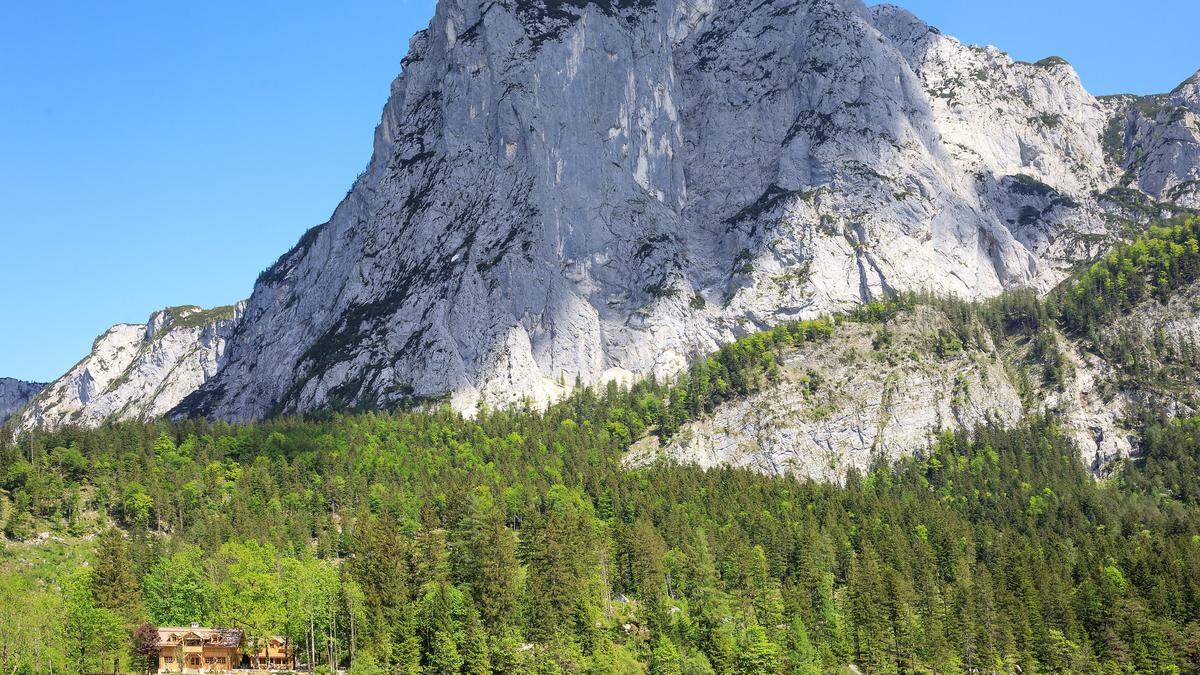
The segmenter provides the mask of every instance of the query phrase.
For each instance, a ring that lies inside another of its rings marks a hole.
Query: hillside
[[[828,341],[787,351],[780,357],[778,378],[749,397],[720,405],[709,415],[682,428],[664,453],[680,462],[711,466],[729,464],[771,473],[790,473],[819,479],[838,480],[851,468],[865,469],[879,457],[891,461],[924,449],[941,430],[970,430],[991,422],[1010,427],[1026,416],[1025,402],[1005,359],[989,341],[979,348],[956,347],[951,353],[938,349],[938,337],[953,334],[949,320],[933,306],[918,305],[894,317],[886,324],[841,322]],[[628,461],[640,465],[659,456],[657,438],[652,436],[635,451]]]
[[[1061,669],[1065,671],[1192,669],[1200,665],[1195,639],[1200,633],[1200,511],[1196,491],[1200,422],[1155,427],[1143,459],[1124,466],[1115,480],[1099,484],[1081,467],[1077,448],[1048,420],[939,438],[922,456],[849,473],[840,487],[729,469],[708,471],[665,463],[629,471],[620,461],[641,402],[654,401],[653,388],[578,397],[541,413],[494,412],[469,421],[451,413],[366,414],[307,422],[285,418],[252,426],[123,423],[97,430],[28,434],[20,445],[3,445],[5,535],[30,543],[6,542],[0,554],[0,636],[6,668],[77,673],[128,653],[130,631],[136,623],[242,625],[254,635],[283,634],[358,674],[451,667],[451,672],[640,672],[678,666],[680,673],[815,672],[855,664],[867,672]],[[119,525],[90,544],[79,537]]]
[[[653,434],[636,445],[626,462],[640,466],[661,457],[706,467],[733,465],[768,473],[791,474],[822,480],[841,480],[850,468],[864,470],[880,458],[889,462],[924,450],[944,431],[968,431],[991,424],[1010,428],[1032,415],[1053,414],[1079,448],[1081,463],[1102,474],[1113,460],[1129,455],[1134,438],[1124,418],[1140,391],[1122,391],[1110,366],[1082,344],[1052,330],[1043,337],[992,335],[976,317],[969,315],[967,329],[950,318],[963,304],[915,297],[887,321],[842,321],[829,341],[786,351],[780,355],[778,378],[746,398],[724,403],[697,421],[688,424],[664,447]],[[1053,350],[1054,358],[1063,360],[1059,374],[1048,378],[1043,348]],[[1185,322],[1196,319],[1193,307],[1177,314],[1174,307],[1170,313]],[[1120,322],[1128,328],[1112,327],[1113,332],[1133,331],[1134,318]],[[963,340],[960,331],[979,338]],[[1193,387],[1200,380],[1189,374]]]
[[[482,410],[471,420],[444,405],[406,412],[284,417],[251,424],[192,421],[122,422],[92,430],[32,431],[0,444],[4,548],[0,560],[2,665],[41,672],[76,672],[125,657],[134,625],[234,624],[253,636],[286,635],[318,662],[359,672],[765,673],[820,672],[855,666],[866,672],[939,671],[1188,672],[1200,667],[1200,424],[1192,404],[1199,362],[1189,337],[1200,266],[1200,218],[1175,221],[1115,250],[1043,299],[1025,291],[978,303],[907,294],[836,317],[786,323],[725,346],[675,379],[581,389],[548,409]],[[632,461],[650,440],[681,449],[702,431],[726,433],[716,420],[758,425],[774,442],[700,466],[674,461]],[[1136,447],[1135,457],[1094,457],[1074,440],[1089,429],[1053,400],[1086,387]],[[796,478],[825,471],[803,438],[856,425],[860,432],[825,433],[847,467],[828,482]],[[47,638],[61,632],[78,651]]]

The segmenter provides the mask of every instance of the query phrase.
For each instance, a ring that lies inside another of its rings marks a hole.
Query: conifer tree
[[[650,662],[650,675],[681,675],[681,659],[677,648],[670,638],[665,635],[660,635],[654,644]]]
[[[821,671],[821,660],[818,652],[811,642],[806,627],[800,617],[794,617],[791,622],[786,635],[785,672],[794,675],[818,675]]]
[[[854,637],[856,663],[868,672],[875,673],[895,672],[896,665],[892,658],[894,651],[893,633],[888,609],[889,605],[880,561],[873,547],[867,545],[852,565],[849,581],[849,589],[853,623],[855,628]]]
[[[517,539],[515,533],[505,524],[504,513],[486,486],[478,486],[471,495],[466,514],[453,534],[452,559],[454,577],[469,592],[485,627],[496,631],[501,625],[517,622],[518,578]]]
[[[772,675],[780,672],[779,665],[779,648],[769,639],[765,630],[756,624],[751,624],[743,630],[738,641],[735,662],[736,672],[740,675]]]
[[[446,630],[439,630],[434,633],[429,650],[429,664],[424,672],[436,675],[454,675],[460,672],[463,665],[463,659],[458,649],[457,644],[452,633]]]
[[[527,599],[531,632],[534,637],[544,640],[557,636],[564,639],[590,641],[598,618],[601,590],[599,525],[592,514],[591,506],[576,492],[557,484],[548,491],[542,512],[527,528],[528,558]]]
[[[97,540],[97,556],[90,576],[91,584],[91,592],[97,607],[113,611],[123,617],[127,625],[132,626],[141,617],[142,605],[141,589],[132,567],[128,544],[122,532],[115,528],[110,528]]]
[[[420,646],[417,637],[415,612],[409,597],[405,547],[398,535],[398,524],[388,514],[378,517],[363,513],[356,521],[351,541],[350,573],[361,589],[364,601],[360,643],[372,651],[379,662],[394,667],[402,672],[416,672],[420,661]]]
[[[463,671],[466,675],[490,675],[492,668],[487,634],[481,622],[477,611],[472,610],[468,614],[463,644],[461,652],[464,660]]]

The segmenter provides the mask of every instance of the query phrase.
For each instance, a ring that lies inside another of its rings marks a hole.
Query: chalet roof
[[[189,627],[161,627],[157,629],[158,633],[157,646],[161,648],[179,644],[188,638],[199,638],[205,646],[236,647],[241,645],[243,638],[243,633],[240,629],[232,628],[211,628],[195,626]]]

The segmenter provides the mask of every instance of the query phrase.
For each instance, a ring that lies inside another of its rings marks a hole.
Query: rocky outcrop
[[[706,467],[731,466],[837,482],[852,468],[863,470],[879,459],[889,463],[924,450],[944,431],[970,431],[986,425],[1012,426],[1031,414],[1052,414],[1079,449],[1081,464],[1104,476],[1114,460],[1131,455],[1137,442],[1126,421],[1139,392],[1121,389],[1115,369],[1082,345],[1055,334],[1066,363],[1062,381],[1048,386],[1041,377],[1045,365],[1030,353],[1031,345],[1022,337],[1011,337],[996,345],[980,326],[981,346],[962,348],[942,338],[954,335],[945,313],[935,307],[919,305],[888,322],[887,326],[842,322],[830,341],[810,345],[785,355],[777,382],[745,399],[724,404],[705,417],[686,425],[664,448],[652,434],[635,443],[623,461],[630,466],[643,466],[661,459]]]
[[[1121,182],[1122,187],[1132,186],[1161,200],[1192,208],[1200,208],[1200,71],[1168,94],[1142,97],[1126,96],[1112,97],[1113,105],[1122,113],[1112,119],[1105,140],[1112,159],[1117,161],[1126,171]]]
[[[18,431],[37,427],[51,429],[67,425],[96,426],[106,421],[125,419],[147,420],[162,416],[217,372],[222,365],[227,341],[237,326],[243,310],[243,303],[206,310],[193,306],[172,307],[153,313],[145,324],[117,324],[96,339],[91,352],[63,376],[46,386],[12,420]]]
[[[707,418],[688,425],[662,450],[651,435],[637,444],[626,458],[628,465],[644,465],[664,455],[678,462],[708,467],[731,465],[773,474],[789,474],[836,482],[851,468],[865,469],[878,458],[890,462],[926,448],[936,434],[946,430],[968,430],[993,422],[1008,426],[1022,419],[1027,411],[1005,361],[995,347],[935,352],[937,337],[950,329],[944,316],[932,308],[919,307],[886,330],[878,326],[849,323],[840,324],[833,339],[792,353],[783,361],[779,380],[768,388],[743,400],[723,405]]]
[[[42,383],[29,382],[0,376],[0,426],[4,423],[11,415],[23,406],[46,385]]]
[[[674,373],[693,357],[758,327],[842,308],[892,290],[921,288],[973,299],[1023,285],[1046,289],[1061,277],[1066,265],[1094,254],[1115,236],[1112,213],[1123,213],[1128,190],[1147,201],[1191,199],[1183,186],[1197,164],[1184,139],[1193,127],[1180,113],[1145,115],[1126,99],[1096,100],[1061,58],[1020,64],[996,49],[962,45],[894,6],[865,7],[859,0],[648,0],[642,3],[440,0],[429,28],[414,36],[376,132],[373,157],[328,222],[311,230],[259,278],[221,372],[182,403],[175,413],[247,420],[280,411],[389,406],[442,397],[469,413],[480,400],[503,406],[527,398],[541,404],[564,393],[564,384]],[[1195,87],[1186,84],[1167,98],[1185,107]]]
[[[890,460],[926,449],[940,431],[970,430],[986,423],[1010,425],[1030,414],[1051,414],[1079,449],[1081,463],[1098,476],[1108,475],[1117,460],[1137,453],[1137,432],[1144,415],[1172,417],[1200,416],[1200,281],[1178,289],[1165,299],[1151,298],[1098,326],[1092,335],[1073,338],[1055,331],[1048,334],[1063,362],[1056,378],[1046,381],[1048,356],[1034,348],[1033,341],[1018,333],[973,349],[936,349],[936,337],[950,333],[945,312],[924,304],[900,313],[883,328],[844,320],[828,342],[811,344],[786,354],[778,381],[747,398],[723,404],[702,419],[688,424],[663,448],[652,435],[637,442],[625,458],[630,466],[644,465],[661,458],[708,467],[728,465],[835,481],[850,468],[865,468],[878,458]]]
[[[1166,302],[1151,298],[1101,329],[1097,338],[1104,347],[1101,354],[1083,344],[1068,345],[1067,354],[1071,362],[1073,373],[1063,391],[1050,395],[1048,405],[1059,410],[1093,470],[1102,473],[1113,458],[1127,455],[1137,447],[1133,431],[1137,411],[1152,411],[1155,416],[1186,417],[1200,414],[1200,282],[1172,292]]]
[[[1096,475],[1104,475],[1108,473],[1114,461],[1132,455],[1138,441],[1130,428],[1128,417],[1131,411],[1130,399],[1133,392],[1118,391],[1113,386],[1115,372],[1110,365],[1078,345],[1062,340],[1062,347],[1069,364],[1069,371],[1061,388],[1042,392],[1040,410],[1058,415],[1066,434],[1079,449],[1081,462]]]

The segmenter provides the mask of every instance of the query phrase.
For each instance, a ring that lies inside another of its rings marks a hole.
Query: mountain
[[[249,420],[280,411],[381,407],[447,397],[458,410],[558,398],[576,381],[587,383],[677,373],[689,360],[756,328],[839,309],[897,290],[925,289],[966,298],[986,297],[1017,286],[1048,290],[1071,265],[1103,251],[1127,225],[1195,201],[1195,78],[1165,98],[1094,98],[1062,58],[1020,64],[996,49],[963,45],[895,7],[840,0],[578,2],[442,0],[428,29],[413,37],[378,126],[371,160],[329,221],[312,229],[258,279],[220,373],[180,405],[174,414]]]
[[[12,414],[24,405],[46,385],[42,383],[29,382],[0,376],[0,424],[4,423]]]
[[[94,429],[35,430],[19,441],[0,435],[0,607],[8,608],[1,624],[16,671],[94,672],[129,653],[129,623],[180,624],[179,607],[257,607],[264,616],[253,630],[311,646],[329,672],[443,672],[678,673],[955,672],[1046,672],[1196,672],[1200,662],[1192,637],[1200,615],[1200,259],[1200,216],[1173,218],[1107,253],[1042,297],[1025,288],[976,303],[912,292],[869,302],[845,314],[783,323],[725,345],[668,382],[646,378],[629,387],[581,388],[546,409],[483,410],[471,419],[441,407],[353,414],[287,415],[243,424],[204,420],[131,422]],[[111,626],[85,645],[38,637],[71,632],[81,608]],[[97,605],[100,591],[126,598],[115,610]],[[1116,456],[1136,436],[1137,457]],[[777,472],[831,480],[779,480]],[[319,609],[288,621],[295,606]],[[229,582],[249,569],[255,584]],[[125,570],[124,582],[102,571]]]
[[[147,420],[162,416],[217,372],[222,364],[227,342],[242,315],[243,303],[205,310],[195,306],[172,307],[152,313],[145,324],[117,324],[95,339],[90,353],[61,377],[43,388],[11,421],[15,429],[26,430],[36,427],[51,429],[66,425],[96,426],[108,420],[130,419]]]

